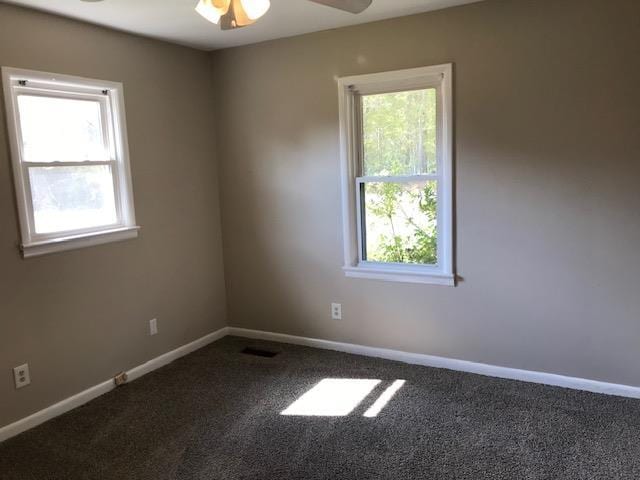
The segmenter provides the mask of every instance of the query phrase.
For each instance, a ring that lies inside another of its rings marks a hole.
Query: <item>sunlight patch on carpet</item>
[[[376,417],[395,395],[398,390],[405,384],[405,380],[396,380],[386,389],[374,403],[364,414],[364,416],[369,418]]]
[[[304,394],[280,414],[294,416],[345,416],[352,412],[381,381],[374,379],[338,379],[328,378],[322,380],[310,390]]]

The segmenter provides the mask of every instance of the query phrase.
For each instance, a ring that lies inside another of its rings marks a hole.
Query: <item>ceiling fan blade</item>
[[[356,14],[361,13],[371,5],[372,0],[309,0],[313,2],[324,5]]]

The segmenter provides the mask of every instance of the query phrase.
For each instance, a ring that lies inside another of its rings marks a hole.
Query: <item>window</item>
[[[2,72],[16,192],[21,231],[23,256],[27,257],[136,237],[138,228],[135,221],[128,156],[122,84],[3,67]]]
[[[406,282],[454,285],[452,215],[452,65],[443,65],[408,70],[339,78],[342,162],[342,178],[345,270],[346,276]]]

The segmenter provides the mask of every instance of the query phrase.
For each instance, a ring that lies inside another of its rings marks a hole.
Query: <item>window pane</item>
[[[420,90],[362,96],[363,133],[364,175],[371,176],[404,175],[435,174],[437,169],[436,154],[437,123],[436,118],[436,90],[432,88]]]
[[[24,160],[34,162],[105,160],[109,159],[105,146],[101,118],[101,106],[99,102],[93,101],[37,96],[19,95],[18,104],[23,145]]]
[[[29,174],[33,204],[35,225],[36,232],[40,234],[90,228],[118,223],[115,205],[115,199],[111,167],[106,165],[98,166],[54,167],[35,167],[29,168]]]
[[[412,183],[396,183],[386,182],[362,184],[365,248],[364,259],[368,261],[435,265],[437,261],[437,181],[423,181]]]

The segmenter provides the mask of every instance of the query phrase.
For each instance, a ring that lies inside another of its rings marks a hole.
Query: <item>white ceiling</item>
[[[254,25],[233,31],[220,31],[219,27],[204,20],[193,10],[198,0],[106,0],[94,3],[77,0],[5,0],[5,3],[11,3],[42,10],[121,30],[207,50],[216,49],[253,43],[290,36],[418,13],[475,2],[480,0],[374,0],[372,6],[361,14],[355,15],[303,0],[273,0],[270,11]]]

